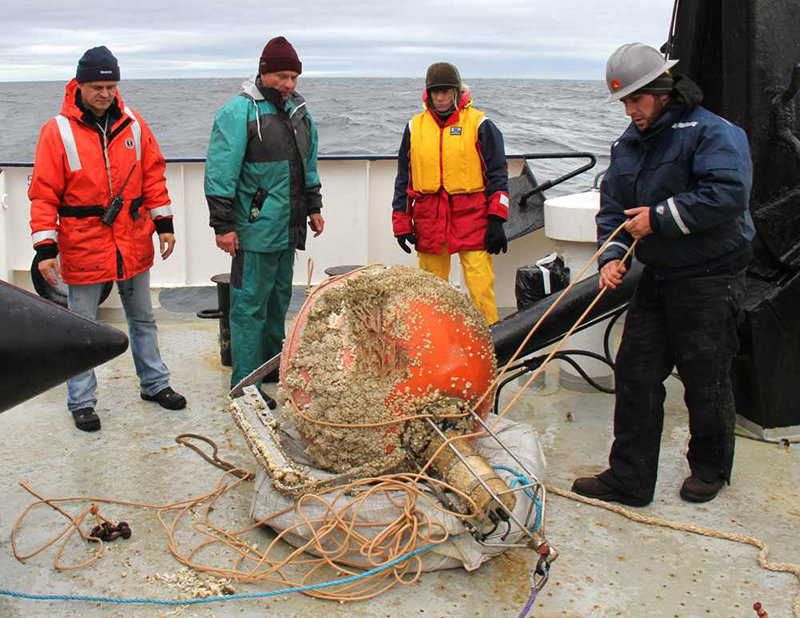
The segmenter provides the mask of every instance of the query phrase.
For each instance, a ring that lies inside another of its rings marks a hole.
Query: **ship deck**
[[[90,435],[76,430],[65,406],[66,386],[55,388],[0,415],[0,494],[0,577],[3,588],[37,594],[74,594],[171,599],[187,591],[151,578],[157,574],[173,576],[183,568],[169,553],[165,536],[153,512],[121,507],[100,507],[105,516],[129,521],[133,538],[108,544],[104,557],[89,568],[59,572],[53,568],[53,548],[21,564],[13,557],[11,526],[33,498],[17,484],[24,480],[47,497],[89,496],[158,503],[174,502],[214,490],[221,473],[188,449],[176,445],[173,437],[185,431],[206,435],[220,444],[222,458],[252,470],[255,462],[226,410],[230,370],[220,365],[216,322],[196,320],[193,314],[158,310],[161,347],[175,387],[189,398],[189,408],[173,413],[141,400],[129,352],[98,369],[102,431]],[[547,585],[534,604],[534,616],[753,616],[752,604],[759,600],[772,616],[788,616],[800,585],[793,575],[762,570],[757,563],[757,548],[632,522],[617,514],[556,496],[549,496],[547,538],[560,552]],[[312,599],[296,594],[265,600],[241,600],[182,608],[55,601],[41,602],[0,597],[0,615],[7,616],[234,616],[516,616],[528,598],[532,551],[514,550],[469,573],[459,569],[424,574],[419,584],[396,587],[374,600],[348,605]],[[700,506],[681,501],[677,491],[688,470],[684,455],[689,434],[680,383],[671,377],[669,385],[657,491],[652,505],[635,511],[643,514],[756,537],[770,545],[772,561],[800,564],[800,445],[788,447],[738,438],[733,482],[712,502]],[[575,477],[603,470],[611,439],[613,396],[569,391],[557,386],[557,366],[549,367],[545,387],[521,397],[510,418],[535,426],[547,457],[547,483],[567,489]],[[248,526],[253,484],[245,483],[224,498],[213,518],[229,530]],[[30,551],[59,531],[66,521],[45,507],[25,521],[19,551]],[[75,543],[64,555],[65,562],[85,560],[87,551]],[[267,583],[235,586],[237,592],[260,592],[276,587]],[[253,537],[260,544],[270,540],[271,532],[258,530]],[[504,390],[505,401],[518,389],[516,382]]]

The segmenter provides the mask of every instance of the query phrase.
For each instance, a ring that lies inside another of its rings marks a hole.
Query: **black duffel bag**
[[[516,273],[515,294],[518,311],[527,308],[552,293],[562,290],[569,284],[570,276],[570,269],[565,267],[563,259],[555,253],[553,253],[537,261],[534,265],[528,265],[518,268]]]

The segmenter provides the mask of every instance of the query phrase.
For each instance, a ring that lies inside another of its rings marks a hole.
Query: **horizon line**
[[[484,80],[529,80],[552,81],[594,81],[603,82],[603,78],[559,77],[516,77],[506,76],[500,77],[466,76],[461,79],[466,82],[477,79]],[[186,77],[140,77],[119,79],[119,83],[135,81],[158,80],[183,80],[206,79],[245,79],[253,73],[242,75],[209,75]],[[405,79],[424,80],[425,76],[388,76],[366,75],[308,75],[302,79]],[[65,79],[38,79],[34,80],[10,79],[0,79],[0,83],[67,83],[74,78],[70,77]]]

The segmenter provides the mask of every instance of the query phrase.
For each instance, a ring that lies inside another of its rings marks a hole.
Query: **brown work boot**
[[[617,502],[625,505],[638,507],[645,506],[652,501],[649,499],[644,499],[624,493],[610,486],[597,476],[591,477],[584,477],[576,479],[572,487],[573,492],[586,497],[609,502]]]
[[[714,481],[709,483],[693,474],[685,479],[680,489],[680,495],[682,499],[691,502],[700,503],[709,501],[714,499],[719,491],[725,484],[725,479],[719,478]]]

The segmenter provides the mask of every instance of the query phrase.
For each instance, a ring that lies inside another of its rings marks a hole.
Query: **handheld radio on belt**
[[[124,201],[122,194],[136,166],[136,163],[134,163],[129,173],[122,186],[115,196],[114,195],[108,207],[104,211],[100,221],[107,225],[111,226],[122,208]]]

